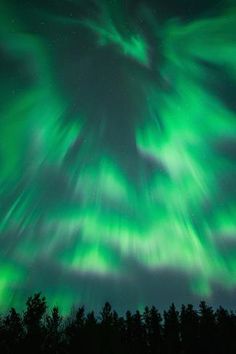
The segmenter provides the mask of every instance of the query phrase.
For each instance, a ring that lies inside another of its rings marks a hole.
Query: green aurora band
[[[78,16],[49,6],[35,6],[25,14],[15,2],[1,1],[0,20],[3,77],[1,81],[0,138],[0,308],[4,309],[11,304],[21,306],[25,296],[40,288],[48,298],[50,304],[58,303],[65,313],[74,302],[83,302],[93,306],[96,301],[96,288],[81,281],[86,277],[114,280],[117,284],[128,281],[132,282],[134,269],[129,264],[129,260],[157,275],[166,270],[186,275],[190,291],[196,296],[210,298],[216,283],[228,290],[236,288],[236,107],[213,88],[233,84],[223,93],[230,96],[236,87],[236,8],[229,2],[215,14],[184,21],[175,17],[165,18],[155,13],[147,6],[141,5],[129,21],[124,1],[101,1],[85,2],[75,0],[66,2],[66,8],[78,9]],[[70,67],[69,55],[60,61],[58,53],[75,47]],[[51,283],[47,278],[48,267],[54,268],[56,276]],[[68,74],[72,83],[70,91],[62,79]],[[80,290],[70,285],[71,279],[76,282],[77,276],[81,283]],[[96,61],[98,71],[104,66],[104,72],[94,77]],[[37,18],[38,27],[34,28],[30,16]],[[71,94],[78,75],[77,93]],[[41,263],[48,265],[40,272],[36,272]],[[77,54],[79,69],[73,74]],[[145,297],[140,295],[138,302],[145,303]],[[112,85],[113,74],[119,76]],[[100,64],[108,55],[107,63]],[[119,111],[111,116],[119,105]]]

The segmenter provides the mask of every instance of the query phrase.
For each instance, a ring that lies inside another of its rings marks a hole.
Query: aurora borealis
[[[1,55],[0,136],[0,308],[4,309],[13,304],[20,307],[25,297],[40,289],[52,304],[57,303],[66,313],[75,302],[98,308],[107,299],[120,309],[151,303],[162,307],[171,302],[194,302],[204,298],[213,303],[236,306],[236,5],[235,1],[193,1],[69,0],[53,1],[1,0],[0,7]]]

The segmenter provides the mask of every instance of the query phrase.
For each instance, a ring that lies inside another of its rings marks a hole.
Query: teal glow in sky
[[[47,297],[50,304],[58,304],[65,313],[74,304],[81,303],[98,308],[107,299],[120,309],[152,304],[162,307],[171,302],[193,302],[203,298],[212,303],[235,307],[236,271],[236,5],[233,1],[197,1],[180,1],[178,6],[170,1],[78,1],[43,2],[36,0],[32,2],[1,1],[0,12],[1,53],[0,140],[0,310],[12,305],[20,306],[27,296],[40,289]]]

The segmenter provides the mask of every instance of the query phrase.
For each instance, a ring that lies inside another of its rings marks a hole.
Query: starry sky
[[[162,309],[172,302],[197,304],[203,298],[212,304],[235,308],[236,304],[236,35],[236,0],[157,0],[153,1],[127,0],[1,0],[0,5],[0,232],[0,311],[10,306],[21,307],[28,295],[41,290],[51,305],[57,304],[65,314],[73,305],[84,304],[89,308],[97,309],[107,300],[120,311],[154,305]]]

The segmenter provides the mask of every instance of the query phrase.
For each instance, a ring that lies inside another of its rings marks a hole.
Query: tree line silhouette
[[[12,307],[7,314],[0,316],[0,353],[6,354],[25,353],[39,354],[43,353],[66,354],[152,354],[236,354],[236,314],[221,307],[214,309],[202,301],[197,310],[190,304],[186,306],[182,305],[181,310],[177,310],[173,303],[162,315],[155,306],[145,307],[144,311],[126,312],[125,316],[120,316],[107,301],[99,314],[95,315],[94,311],[86,312],[83,306],[74,311],[70,316],[63,318],[60,313],[58,307],[48,310],[46,300],[41,293],[37,293],[27,299],[25,312],[19,313]]]

